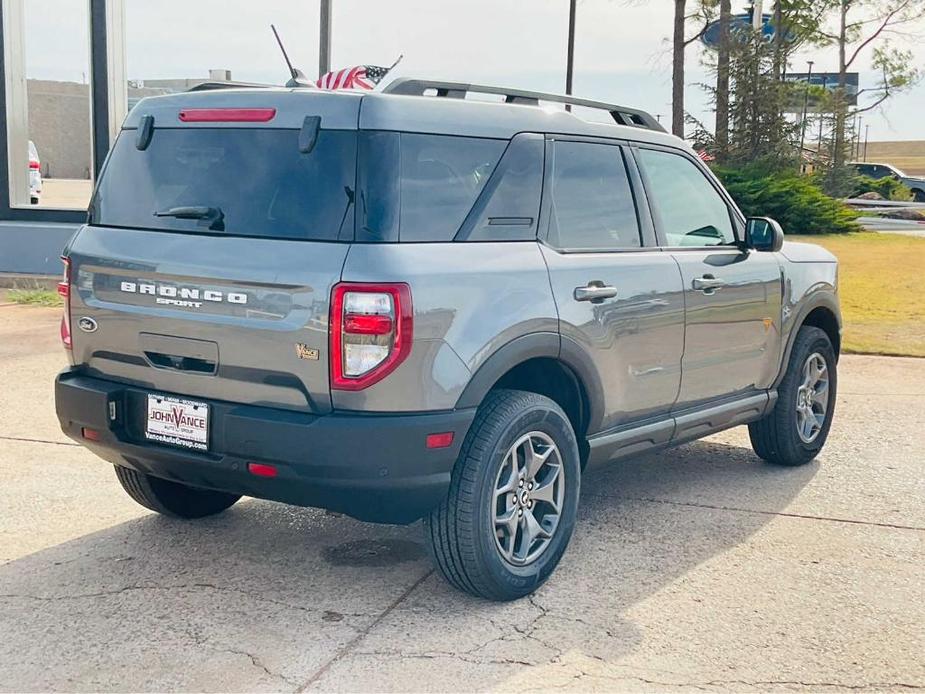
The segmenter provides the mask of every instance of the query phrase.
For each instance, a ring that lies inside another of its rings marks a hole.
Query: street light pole
[[[866,162],[867,160],[867,154],[868,138],[870,125],[869,124],[865,126],[865,133],[863,153],[863,161]]]
[[[569,20],[568,31],[567,54],[566,85],[566,95],[572,95],[574,62],[574,48],[575,30],[576,10],[577,0],[570,0],[569,9]],[[571,111],[570,105],[566,105],[566,110]]]
[[[331,54],[332,0],[320,0],[320,22],[319,45],[319,78],[327,73],[331,71]]]
[[[822,150],[822,141],[824,117],[822,110],[820,108],[819,117],[819,129],[817,149],[817,159],[821,158]],[[822,81],[822,86],[824,93],[826,89],[827,76],[823,74]]]
[[[857,116],[857,122],[855,136],[855,162],[860,158],[861,129],[863,123],[863,116]]]

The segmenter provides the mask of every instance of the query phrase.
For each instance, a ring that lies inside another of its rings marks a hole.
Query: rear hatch
[[[90,220],[70,245],[73,360],[89,373],[166,393],[320,413],[331,411],[328,357],[328,314],[332,286],[339,281],[353,231],[358,96],[267,89],[196,93],[142,100],[130,114],[104,168],[90,208]]]

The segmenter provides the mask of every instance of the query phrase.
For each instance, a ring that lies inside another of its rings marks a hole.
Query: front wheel
[[[455,466],[447,498],[424,521],[425,533],[436,565],[445,578],[458,589],[490,600],[513,600],[535,591],[555,569],[569,542],[576,518],[580,481],[580,468],[577,441],[569,419],[555,402],[539,394],[510,390],[491,391],[480,407]]]
[[[787,370],[778,390],[778,398],[774,408],[763,419],[749,425],[750,440],[757,455],[770,463],[788,466],[795,466],[807,463],[819,453],[826,441],[834,412],[837,383],[836,357],[831,342],[826,333],[819,328],[805,326],[800,329],[793,346]]]

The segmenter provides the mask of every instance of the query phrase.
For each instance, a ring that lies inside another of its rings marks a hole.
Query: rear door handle
[[[704,275],[703,277],[693,279],[692,284],[693,289],[702,291],[706,293],[712,293],[716,290],[726,286],[726,282],[723,280],[710,275]]]
[[[601,303],[606,299],[615,297],[617,294],[617,289],[612,286],[605,286],[602,281],[595,280],[589,282],[585,287],[576,287],[573,294],[575,301],[589,301],[593,303]]]

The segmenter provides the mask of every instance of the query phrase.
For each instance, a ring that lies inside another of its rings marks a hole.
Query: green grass
[[[54,291],[39,289],[10,289],[7,294],[7,298],[14,303],[28,305],[51,307],[59,307],[63,305],[61,297]]]
[[[823,246],[839,258],[839,291],[844,323],[843,348],[847,352],[925,357],[925,239],[894,234],[853,233],[838,235],[788,236],[789,240],[810,242]]]

